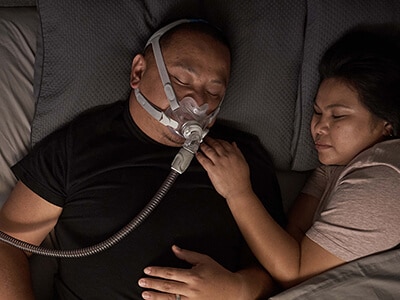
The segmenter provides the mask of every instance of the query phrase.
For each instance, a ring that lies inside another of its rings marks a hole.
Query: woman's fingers
[[[208,156],[209,154],[211,159],[214,156],[219,156],[224,155],[227,153],[231,152],[233,148],[233,145],[227,141],[214,139],[207,137],[201,146],[201,150]]]
[[[234,155],[238,154],[235,152],[239,150],[235,143],[231,144],[228,142],[221,140],[216,140],[211,138],[207,138],[200,146],[201,152],[198,152],[197,158],[198,158],[200,163],[207,169],[207,167],[212,166],[219,164],[219,165],[224,164],[230,160]]]
[[[198,152],[197,159],[207,172],[212,183],[219,194],[225,198],[229,197],[232,194],[239,194],[248,189],[251,184],[249,184],[250,177],[248,165],[245,158],[236,144],[210,138],[206,138],[201,146],[201,152]]]

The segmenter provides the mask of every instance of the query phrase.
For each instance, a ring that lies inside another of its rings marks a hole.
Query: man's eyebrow
[[[212,82],[212,83],[225,86],[227,84],[223,81],[218,79],[214,79],[210,81]]]
[[[185,64],[181,62],[175,62],[172,66],[172,67],[176,67],[184,70],[195,75],[199,75],[198,72],[197,72],[191,67],[186,64]]]
[[[186,64],[185,64],[181,62],[177,62],[170,66],[174,68],[176,67],[184,70],[194,75],[199,76],[199,73],[194,69]],[[221,85],[226,86],[226,82],[220,79],[216,78],[215,78],[211,80],[212,83]]]

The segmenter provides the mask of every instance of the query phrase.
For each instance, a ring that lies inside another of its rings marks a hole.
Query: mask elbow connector
[[[207,130],[203,131],[199,124],[196,122],[187,122],[182,129],[182,133],[185,138],[185,141],[182,147],[178,153],[175,157],[171,165],[171,169],[172,169],[181,174],[186,171],[192,160],[195,154],[196,154],[204,136],[207,134]]]
[[[182,147],[175,157],[171,165],[171,169],[181,174],[185,172],[194,156],[194,153]]]

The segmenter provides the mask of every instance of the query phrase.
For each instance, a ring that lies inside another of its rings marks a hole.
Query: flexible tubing
[[[104,241],[94,245],[84,248],[72,250],[59,250],[46,248],[34,245],[17,239],[5,233],[0,231],[0,240],[24,251],[44,256],[64,258],[80,258],[99,253],[113,246],[127,236],[132,231],[138,227],[152,212],[158,205],[164,197],[180,174],[176,170],[171,170],[169,174],[154,196],[138,215],[124,227],[116,233]]]

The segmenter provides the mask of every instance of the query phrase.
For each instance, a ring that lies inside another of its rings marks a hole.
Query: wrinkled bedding
[[[0,204],[6,199],[16,180],[9,167],[21,158],[30,148],[31,132],[31,125],[35,110],[35,99],[33,92],[34,65],[36,48],[36,35],[38,24],[38,16],[34,7],[25,7],[21,8],[0,8],[0,100],[1,104],[0,131]],[[400,247],[395,249],[361,259],[326,272],[307,281],[272,298],[272,300],[305,299],[400,299]],[[42,264],[39,272],[43,271]]]
[[[346,264],[326,272],[307,281],[274,297],[270,298],[272,300],[285,300],[289,299],[304,300],[336,299],[367,300],[373,299],[380,300],[400,299],[400,248],[399,246],[394,249],[386,252],[369,256]]]
[[[34,63],[36,47],[36,32],[38,25],[38,16],[34,7],[29,8],[0,8],[0,103],[1,110],[0,125],[0,207],[9,194],[16,181],[16,180],[9,167],[19,160],[28,150],[30,146],[30,134],[35,105],[33,90]]]

